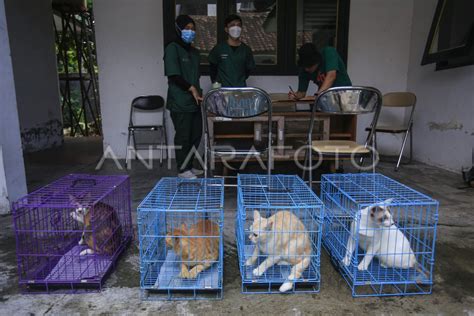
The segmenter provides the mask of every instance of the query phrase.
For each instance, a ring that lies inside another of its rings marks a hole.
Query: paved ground
[[[322,256],[322,284],[320,293],[312,295],[241,295],[240,290],[240,280],[237,266],[233,219],[235,208],[235,194],[231,191],[226,192],[225,225],[225,258],[224,299],[220,301],[178,302],[141,302],[139,298],[138,282],[139,278],[139,262],[137,242],[133,243],[122,257],[115,271],[106,282],[104,291],[100,293],[75,295],[23,295],[18,292],[16,272],[15,243],[11,216],[0,217],[0,305],[0,315],[49,314],[190,314],[257,314],[291,315],[310,314],[401,314],[410,313],[433,314],[474,314],[474,189],[464,189],[459,175],[417,163],[403,167],[399,173],[393,173],[391,164],[382,163],[379,171],[435,198],[441,202],[436,252],[435,285],[432,295],[426,296],[379,298],[352,298],[346,284],[332,266],[325,251]],[[63,175],[74,172],[84,172],[105,174],[128,173],[131,177],[134,209],[160,177],[174,174],[156,164],[151,172],[139,164],[134,164],[131,171],[118,170],[114,164],[108,161],[101,170],[96,171],[97,154],[101,149],[100,140],[86,143],[77,140],[68,142],[63,149],[26,156],[29,191],[35,189]]]

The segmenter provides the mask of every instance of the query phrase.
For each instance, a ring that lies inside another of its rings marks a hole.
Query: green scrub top
[[[199,82],[200,74],[199,68],[200,62],[199,50],[192,48],[188,51],[177,43],[173,42],[166,47],[164,57],[165,75],[167,76],[180,75],[190,84],[200,90],[200,86]],[[195,112],[201,110],[196,104],[195,100],[189,91],[185,91],[181,88],[173,83],[169,82],[167,101],[167,107],[170,111],[179,112]]]
[[[327,72],[334,70],[337,70],[337,75],[332,87],[348,86],[352,86],[352,83],[347,73],[346,67],[340,56],[334,47],[326,46],[321,51],[322,59],[322,63],[314,73],[310,73],[306,72],[303,68],[300,69],[299,74],[299,80],[298,91],[306,92],[308,88],[310,80],[314,82],[320,87],[324,81]]]
[[[209,62],[218,66],[217,81],[222,84],[223,87],[245,87],[246,85],[247,73],[256,67],[252,52],[249,46],[243,43],[234,50],[226,41],[215,46],[211,51],[208,58]]]

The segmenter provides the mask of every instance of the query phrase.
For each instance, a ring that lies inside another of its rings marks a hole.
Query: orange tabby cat
[[[173,249],[176,254],[180,256],[182,260],[180,278],[192,279],[196,278],[199,273],[209,268],[214,262],[218,260],[219,254],[219,226],[211,220],[202,220],[188,227],[183,223],[180,228],[175,228],[172,232],[167,234],[166,241],[167,246]],[[188,237],[190,236],[199,236],[197,237]]]

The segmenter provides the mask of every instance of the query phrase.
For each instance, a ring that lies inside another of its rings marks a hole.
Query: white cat
[[[285,292],[293,288],[293,280],[300,278],[302,274],[310,264],[311,260],[312,248],[310,237],[304,225],[296,215],[289,211],[280,211],[268,218],[261,217],[259,212],[255,209],[254,214],[254,221],[250,229],[250,233],[249,238],[255,245],[254,251],[251,257],[246,261],[245,265],[250,266],[255,264],[258,258],[259,252],[267,255],[266,260],[253,270],[253,275],[260,277],[269,268],[276,264],[288,264],[293,265],[291,272],[286,281],[280,286],[279,291]]]
[[[402,232],[395,224],[392,215],[388,206],[394,199],[389,199],[377,205],[373,205],[363,209],[360,212],[360,218],[359,227],[356,227],[357,223],[354,220],[351,225],[351,234],[348,240],[346,250],[346,254],[342,261],[345,266],[350,265],[352,255],[355,249],[356,232],[359,232],[359,245],[365,252],[365,256],[358,266],[358,270],[362,271],[367,270],[374,256],[378,258],[382,267],[399,268],[403,269],[412,268],[418,268],[418,264],[414,253],[408,240]]]

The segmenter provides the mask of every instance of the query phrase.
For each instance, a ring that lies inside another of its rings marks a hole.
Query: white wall
[[[436,5],[437,0],[415,0],[408,78],[408,89],[415,92],[418,99],[414,127],[415,158],[426,163],[459,172],[462,166],[472,166],[472,151],[474,147],[474,66],[468,66],[435,72],[435,65],[420,66],[421,61]]]
[[[379,89],[383,94],[395,91],[406,91],[407,87],[408,65],[410,49],[410,36],[412,20],[413,0],[351,0],[348,52],[348,72],[354,85],[365,86],[371,86]],[[383,154],[398,154],[401,143],[401,136],[386,135],[380,134],[378,138],[379,151]],[[372,116],[359,116],[357,135],[359,142],[365,141],[367,134],[364,130],[370,123]],[[398,118],[402,121],[406,113],[397,109],[392,111],[383,111],[379,123]]]
[[[142,0],[138,1],[120,0],[101,0],[94,2],[94,9],[96,24],[96,33],[102,116],[103,120],[104,148],[110,145],[115,154],[125,158],[127,138],[127,132],[130,104],[133,98],[140,95],[157,94],[166,97],[167,81],[164,75],[163,60],[162,0]],[[172,131],[171,119],[168,130]],[[168,133],[171,141],[172,135]]]
[[[54,33],[52,21],[52,9],[51,0],[5,0],[5,4],[10,38],[10,43],[15,81],[18,108],[23,147],[25,151],[33,151],[56,146],[62,144],[62,122],[54,40]]]
[[[4,2],[0,0],[0,103],[0,109],[1,113],[0,118],[0,214],[4,214],[9,212],[9,206],[11,202],[26,194],[26,182],[22,152],[21,145],[19,123],[16,100],[10,48],[9,43],[7,23],[6,23]]]

